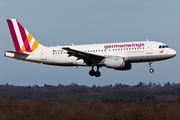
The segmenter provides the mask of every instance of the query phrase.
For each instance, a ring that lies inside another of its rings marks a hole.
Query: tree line
[[[13,97],[14,97],[21,100],[30,100],[43,98],[44,99],[50,100],[57,101],[64,98],[70,98],[79,101],[97,101],[110,102],[125,101],[123,102],[130,101],[135,101],[152,100],[156,99],[160,101],[176,101],[177,97],[178,99],[180,95],[180,84],[176,84],[174,83],[170,84],[170,82],[165,83],[164,85],[152,83],[146,84],[142,82],[140,82],[136,85],[132,86],[119,83],[120,84],[111,85],[99,86],[93,85],[92,87],[81,85],[74,83],[65,86],[65,85],[58,84],[57,86],[48,85],[46,84],[43,86],[34,85],[32,86],[17,86],[9,85],[8,83],[5,85],[0,85],[0,96],[4,98]]]

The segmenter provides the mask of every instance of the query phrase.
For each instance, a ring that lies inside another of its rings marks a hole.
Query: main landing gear
[[[92,66],[92,68],[89,72],[90,77],[91,76],[100,77],[101,74],[99,70],[99,66],[97,66],[97,71],[94,71],[94,68],[93,70],[94,66]]]
[[[152,69],[152,62],[149,62],[149,66],[150,68],[149,72],[152,73],[154,72],[154,69]]]

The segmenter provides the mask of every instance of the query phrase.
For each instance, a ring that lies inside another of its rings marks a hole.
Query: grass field
[[[159,102],[156,100],[151,101],[131,102],[122,102],[106,103],[98,101],[96,102],[78,102],[70,99],[66,99],[59,101],[50,101],[41,99],[39,100],[20,100],[13,98],[0,98],[0,120],[179,120],[180,116],[180,103],[178,100],[175,102]]]

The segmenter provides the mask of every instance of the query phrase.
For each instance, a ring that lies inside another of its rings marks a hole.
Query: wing
[[[85,63],[89,64],[87,63],[91,62],[92,64],[92,62],[97,63],[101,62],[105,57],[105,56],[94,54],[81,51],[69,48],[70,47],[65,47],[61,48],[65,50],[69,52],[66,53],[68,53],[70,58],[70,56],[74,56],[78,58],[76,59],[83,59]]]

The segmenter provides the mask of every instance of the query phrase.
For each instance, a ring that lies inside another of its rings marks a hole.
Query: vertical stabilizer
[[[22,53],[25,52],[31,52],[38,48],[40,46],[41,46],[37,40],[35,40],[35,39],[21,24],[15,19],[7,19],[7,21],[9,28],[12,38],[16,52]]]

